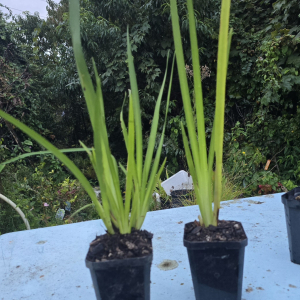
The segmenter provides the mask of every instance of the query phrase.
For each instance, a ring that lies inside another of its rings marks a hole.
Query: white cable
[[[17,208],[17,205],[12,201],[6,197],[4,195],[0,194],[0,198],[2,199],[10,205],[16,210],[23,220],[28,231],[29,229],[30,231],[30,227],[29,223],[24,214],[18,206]]]

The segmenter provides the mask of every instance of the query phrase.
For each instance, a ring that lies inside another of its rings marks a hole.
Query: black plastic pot
[[[190,198],[190,193],[194,190],[187,189],[184,189],[180,190],[175,190],[171,192],[172,203],[172,207],[182,207],[183,205],[183,201],[185,200],[189,200]]]
[[[193,282],[196,300],[240,300],[242,293],[243,270],[244,262],[244,255],[245,247],[248,243],[248,239],[238,242],[190,242],[184,239],[184,245],[187,249]]]
[[[152,254],[144,257],[115,260],[100,262],[93,262],[86,260],[86,265],[90,270],[96,295],[98,300],[150,300],[150,272],[153,256]]]
[[[284,203],[285,211],[286,221],[288,236],[290,255],[291,261],[297,264],[300,264],[300,200],[297,200],[296,197],[300,197],[300,187],[298,187],[281,196],[283,205]]]

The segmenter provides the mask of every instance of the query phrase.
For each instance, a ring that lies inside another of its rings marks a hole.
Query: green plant
[[[288,191],[289,191],[297,187],[296,183],[295,185],[291,180],[284,180],[282,183],[282,184],[287,190]]]
[[[66,223],[97,219],[98,215],[91,205],[87,208],[87,204],[91,202],[88,195],[81,186],[78,180],[66,178],[64,181],[57,183],[55,172],[45,173],[45,164],[43,161],[33,169],[19,164],[10,164],[2,171],[1,176],[2,188],[1,193],[14,202],[17,206],[25,215],[32,229],[37,228],[60,225]],[[9,205],[0,199],[0,231],[4,233],[27,229],[25,225],[18,213]],[[56,217],[58,209],[66,209],[66,213],[63,220]],[[69,213],[73,214],[80,208],[85,207],[85,210],[79,212],[69,220],[68,210],[65,207],[69,205],[70,208]]]
[[[223,171],[222,190],[222,194],[221,201],[223,201],[230,200],[238,198],[242,195],[244,190],[239,184],[239,178],[235,176],[232,176],[232,174],[227,173]]]
[[[171,197],[168,195],[167,194],[164,189],[161,185],[162,181],[160,178],[156,184],[156,186],[152,195],[152,200],[150,204],[150,210],[152,211],[161,209],[170,208],[171,206]],[[159,199],[158,197],[159,195]]]
[[[193,189],[186,194],[184,195],[177,195],[177,198],[182,205],[185,206],[197,205],[197,201],[195,197],[195,193]],[[178,202],[176,201],[177,203],[172,203],[174,208],[175,206],[179,204],[177,204]],[[180,204],[179,205],[180,207]]]
[[[70,25],[74,52],[77,68],[91,123],[93,129],[94,147],[91,151],[81,142],[82,147],[87,151],[96,174],[100,186],[102,203],[99,202],[91,185],[87,179],[71,160],[51,143],[34,131],[0,109],[0,116],[21,130],[48,150],[52,152],[77,178],[92,200],[96,210],[103,221],[109,233],[114,234],[117,229],[121,234],[130,233],[132,228],[140,229],[146,216],[154,187],[163,169],[165,161],[159,169],[159,163],[163,142],[166,120],[165,116],[163,129],[153,164],[152,161],[159,119],[159,111],[164,89],[167,73],[165,73],[164,80],[157,99],[145,159],[143,159],[143,148],[141,118],[139,95],[128,33],[127,34],[127,48],[129,73],[131,88],[129,92],[129,106],[128,129],[125,124],[122,111],[120,117],[123,134],[128,154],[127,169],[121,165],[120,166],[126,175],[126,187],[125,202],[123,200],[118,173],[117,163],[110,150],[104,112],[104,104],[101,87],[101,82],[94,62],[93,69],[95,77],[96,89],[89,74],[81,46],[80,27],[80,17],[79,0],[71,0],[70,5]],[[167,115],[171,86],[170,80],[166,110]]]
[[[71,204],[75,202],[78,196],[77,193],[80,188],[80,185],[78,181],[76,180],[70,180],[70,178],[66,178],[63,182],[59,184],[60,188],[57,192],[58,194],[58,198],[65,203],[70,202]]]
[[[268,194],[278,192],[282,191],[281,190],[278,176],[277,174],[270,171],[263,171],[258,174],[261,175],[255,186],[256,187],[257,187],[257,183],[259,183],[258,188],[258,194]]]
[[[67,177],[70,175],[66,174],[66,170],[62,167],[64,167],[62,163],[52,154],[47,154],[49,155],[40,155],[40,159],[42,164],[43,162],[43,167],[42,171],[46,174],[52,173],[53,175],[52,177],[55,182],[57,183],[62,181]]]
[[[257,181],[260,177],[259,172],[261,171],[267,160],[260,150],[251,143],[246,143],[245,141],[247,138],[247,130],[241,127],[239,122],[237,122],[234,128],[231,129],[231,134],[227,133],[226,140],[227,138],[227,144],[224,150],[225,154],[224,155],[225,161],[224,166],[224,170],[227,175],[229,174],[235,183],[243,189],[243,196],[252,196],[252,190],[253,186],[255,183],[257,188]],[[248,130],[251,126],[250,125],[246,127]]]
[[[222,193],[221,200],[219,201],[224,201],[236,199],[241,195],[244,193],[244,189],[239,185],[239,181],[237,177],[227,173],[223,170],[222,187]],[[197,205],[197,201],[196,196],[194,191],[192,189],[187,195],[180,197],[180,201],[182,202],[183,206],[186,206]]]
[[[195,125],[189,90],[182,44],[176,0],[171,0],[171,12],[173,32],[176,55],[177,67],[179,75],[181,91],[187,126],[188,138],[183,125],[181,122],[181,127],[185,151],[189,169],[193,179],[195,195],[200,209],[201,215],[199,218],[201,225],[208,226],[211,224],[216,226],[218,222],[218,217],[222,192],[222,166],[225,104],[225,94],[228,60],[232,30],[229,32],[230,0],[222,0],[217,66],[216,108],[212,134],[209,152],[209,156],[207,157],[204,113],[201,77],[201,66],[199,60],[199,49],[197,39],[193,4],[192,0],[187,0],[188,13],[190,37],[193,67],[194,90],[196,118],[196,127]],[[213,164],[216,159],[214,181],[214,188],[212,191]],[[212,209],[212,201],[215,205]]]

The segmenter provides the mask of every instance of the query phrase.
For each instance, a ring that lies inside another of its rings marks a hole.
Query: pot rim
[[[295,199],[296,196],[300,196],[300,187],[297,187],[286,193],[281,196],[281,202],[289,207],[295,208],[299,208],[300,210],[300,201]]]
[[[219,248],[234,249],[238,249],[246,247],[248,244],[248,239],[247,235],[244,240],[238,241],[220,241],[216,242],[200,241],[188,241],[185,239],[185,235],[184,234],[183,241],[185,247],[186,247],[190,250],[203,250],[213,248]],[[239,222],[241,225],[244,232],[245,232],[242,223],[238,221],[234,221],[235,222]],[[188,224],[193,223],[194,222],[189,222],[189,223],[185,223],[185,227]],[[226,220],[228,221],[232,221],[234,220]]]

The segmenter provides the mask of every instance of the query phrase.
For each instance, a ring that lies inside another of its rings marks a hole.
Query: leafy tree
[[[252,175],[261,170],[267,158],[272,160],[270,168],[281,176],[282,180],[291,179],[300,182],[298,162],[299,149],[299,123],[300,79],[299,75],[300,67],[299,47],[300,39],[300,31],[299,20],[300,8],[297,1],[268,1],[247,0],[243,1],[234,1],[232,25],[235,29],[230,57],[231,65],[229,69],[228,100],[228,111],[227,118],[229,127],[233,127],[238,123],[244,133],[237,136],[230,142],[230,133],[228,132],[227,152],[232,154],[233,141],[238,152],[243,151],[254,157],[259,150],[261,161],[252,170]]]
[[[10,16],[0,13],[0,107],[16,117],[23,120],[32,127],[43,131],[43,127],[37,117],[39,114],[39,94],[35,87],[36,81],[33,75],[32,70],[37,67],[29,62],[28,58],[30,55],[31,49],[30,45],[25,44],[17,38],[22,35],[22,31],[17,23],[7,21]],[[21,133],[15,130],[13,126],[3,120],[0,120],[0,135],[2,147],[2,153],[6,149],[12,150],[12,155],[16,155],[19,151],[24,152],[30,152],[30,149],[33,144]],[[5,159],[5,155],[2,155],[1,159]]]
[[[300,64],[299,48],[300,32],[299,20],[300,8],[297,0],[232,0],[231,22],[234,32],[230,54],[227,91],[225,151],[228,155],[225,167],[229,170],[232,166],[230,155],[232,149],[256,157],[253,172],[261,171],[266,159],[273,159],[270,167],[285,179],[300,180],[300,164],[297,157],[300,153],[298,111],[299,102]],[[31,126],[37,128],[60,147],[71,147],[82,140],[91,147],[91,129],[74,63],[68,21],[68,0],[61,0],[59,4],[48,0],[48,17],[45,21],[37,15],[25,15],[16,17],[10,22],[1,15],[0,54],[3,66],[0,81],[0,90],[9,88],[4,97],[1,93],[1,104],[11,108],[11,112]],[[119,114],[129,85],[126,64],[126,34],[128,25],[130,34],[140,90],[143,125],[146,130],[150,128],[152,111],[166,63],[166,55],[169,50],[173,55],[173,44],[168,1],[140,0],[133,1],[125,0],[81,0],[82,44],[91,71],[91,58],[95,59],[102,81],[108,127],[113,154],[120,160],[124,157],[125,150],[119,126]],[[220,1],[195,1],[196,17],[201,64],[209,75],[203,81],[207,135],[209,141],[214,109],[217,43]],[[168,158],[168,168],[173,172],[186,168],[179,122],[184,121],[178,79],[175,71],[164,151]],[[190,55],[186,4],[184,0],[179,0],[179,10],[187,69],[191,80],[193,71]],[[12,134],[6,126],[1,127],[1,136],[10,149],[17,144]],[[20,144],[26,140],[17,130],[16,135],[20,136]]]
[[[166,55],[169,50],[173,55],[173,43],[169,12],[169,1],[103,1],[85,0],[81,2],[82,42],[87,60],[91,63],[93,57],[101,75],[110,140],[114,154],[120,158],[124,157],[125,150],[119,126],[119,115],[129,84],[126,63],[126,33],[129,26],[140,90],[144,129],[150,129],[151,117],[155,102],[166,63]],[[52,131],[57,143],[63,146],[71,146],[82,140],[89,144],[91,130],[76,71],[72,52],[68,21],[68,1],[63,0],[58,4],[48,0],[48,19],[44,21],[27,16],[16,19],[25,32],[25,38],[29,44],[32,38],[35,63],[42,67],[43,100],[48,103],[43,104],[43,124]],[[169,158],[169,166],[173,166],[174,171],[183,163],[181,139],[179,122],[182,118],[182,108],[177,77],[175,78],[173,87],[171,108],[169,113],[171,120],[168,127],[169,138],[165,144],[165,153]],[[205,1],[197,3],[197,25],[204,65],[206,60],[212,56],[215,41],[211,42],[211,37],[215,35],[213,26],[218,20],[215,11],[219,5],[219,1]],[[181,0],[180,12],[182,19],[182,28],[186,35],[185,45],[188,49],[188,28],[185,1]],[[187,64],[190,60],[190,54],[187,50]]]

